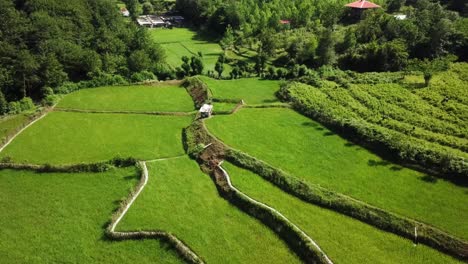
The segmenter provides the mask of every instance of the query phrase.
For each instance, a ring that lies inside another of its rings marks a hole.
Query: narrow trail
[[[28,128],[38,121],[42,119],[51,111],[53,111],[53,110],[56,105],[56,104],[54,105],[48,109],[44,110],[44,112],[40,115],[34,119],[29,123],[10,137],[0,148],[0,152],[2,152],[16,137]]]
[[[132,205],[141,193],[148,182],[149,175],[146,163],[149,162],[160,161],[179,158],[183,156],[178,156],[176,157],[159,159],[150,161],[141,161],[140,163],[142,170],[142,177],[136,191],[130,194],[129,198],[117,212],[107,229],[106,234],[111,238],[117,240],[126,240],[149,239],[154,239],[163,240],[172,245],[180,256],[189,263],[200,264],[205,262],[183,242],[173,235],[164,231],[155,230],[145,231],[115,231],[117,226],[126,214]]]
[[[281,213],[275,209],[271,207],[252,198],[246,194],[237,189],[232,183],[229,175],[225,169],[221,166],[223,162],[222,160],[218,166],[218,167],[223,173],[227,181],[228,186],[234,191],[247,199],[251,202],[259,206],[267,209],[279,217],[286,222],[290,224],[302,234],[322,255],[328,264],[333,264],[333,263],[323,250],[320,247],[316,242],[301,229],[287,218]]]

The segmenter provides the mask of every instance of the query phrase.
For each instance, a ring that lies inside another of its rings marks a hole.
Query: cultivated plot
[[[288,109],[243,109],[235,114],[227,116],[218,116],[207,121],[207,125],[211,132],[231,146],[245,152],[310,183],[318,184],[328,189],[348,195],[384,209],[434,225],[453,234],[463,238],[468,238],[468,226],[463,223],[468,217],[468,209],[465,205],[468,189],[412,170],[395,165],[381,159],[377,156],[362,148],[354,145],[334,134],[316,122]]]
[[[202,76],[200,78],[206,83],[212,92],[214,98],[227,99],[242,99],[249,104],[261,104],[278,102],[279,101],[275,95],[276,91],[278,91],[280,87],[279,81],[269,80],[260,80],[256,78],[249,78],[234,80],[218,80]]]
[[[300,263],[298,259],[278,237],[268,228],[239,210],[220,197],[212,180],[198,169],[198,165],[187,157],[148,163],[149,181],[145,188],[130,209],[117,228],[121,231],[144,230],[163,230],[172,233],[187,244],[208,263]]]
[[[125,241],[117,242],[109,241],[104,238],[104,227],[117,207],[120,199],[127,196],[130,189],[135,186],[139,177],[134,167],[124,169],[116,169],[103,173],[38,173],[29,171],[9,170],[0,170],[0,209],[2,213],[0,220],[0,258],[2,263],[182,263],[173,249],[169,249],[167,244],[153,240]]]
[[[58,112],[52,112],[19,135],[0,155],[1,158],[10,157],[15,162],[21,162],[40,164],[67,164],[72,163],[105,161],[117,156],[126,157],[132,157],[142,160],[146,160],[164,157],[175,156],[184,154],[181,137],[182,129],[188,125],[193,117],[189,116],[163,116],[128,114],[93,114]]]
[[[277,209],[314,239],[335,263],[458,263],[458,261],[424,245],[414,245],[412,241],[405,239],[393,234],[385,232],[349,217],[344,216],[338,213],[309,204],[283,191],[257,175],[228,163],[222,164],[230,175],[233,185],[246,194]]]
[[[193,110],[193,103],[190,97],[184,88],[178,86],[162,85],[155,86],[118,86],[84,89],[71,93],[61,100],[57,107],[62,108],[88,110],[123,111],[140,111],[163,112],[188,112]]]
[[[172,29],[155,29],[150,31],[153,40],[157,43],[161,44],[166,51],[167,56],[166,61],[173,67],[179,67],[182,63],[182,56],[190,57],[196,55],[200,52],[202,53],[205,71],[209,70],[213,70],[219,55],[221,55],[223,52],[219,44],[208,41],[199,36],[196,32],[186,28],[176,28]],[[225,65],[226,74],[229,70],[229,66]]]

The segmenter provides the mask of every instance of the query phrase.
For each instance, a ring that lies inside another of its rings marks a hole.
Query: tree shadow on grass
[[[336,134],[330,131],[328,131],[324,133],[323,136],[331,136],[336,135]]]
[[[303,121],[302,126],[309,127],[313,127],[315,130],[320,131],[322,131],[326,129],[324,128],[318,124],[313,122],[304,122]]]
[[[428,183],[436,183],[438,180],[439,179],[435,177],[430,175],[425,175],[419,178],[420,179]]]
[[[403,167],[395,165],[390,168],[392,171],[399,171],[403,169]]]
[[[377,160],[368,160],[368,165],[372,167],[383,166],[387,166],[391,164],[391,162],[384,160],[379,161]]]

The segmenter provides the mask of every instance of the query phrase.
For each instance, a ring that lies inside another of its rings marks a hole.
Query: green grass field
[[[243,99],[248,104],[260,104],[278,102],[279,100],[275,97],[275,92],[279,90],[280,86],[279,81],[265,80],[260,80],[256,78],[250,78],[234,80],[218,80],[202,76],[201,78],[208,86],[212,92],[214,98],[227,99]]]
[[[93,110],[147,111],[176,112],[186,112],[194,110],[193,103],[190,97],[184,88],[176,86],[160,85],[162,86],[121,86],[105,87],[89,89],[83,89],[70,94],[61,100],[57,107],[64,108]]]
[[[236,208],[220,197],[210,177],[200,171],[196,162],[186,157],[170,160],[148,163],[149,175],[149,182],[141,194],[130,209],[117,230],[163,230],[171,232],[184,241],[208,263],[299,263],[298,259],[272,231]]]
[[[368,263],[370,259],[374,263],[457,263],[456,260],[424,245],[414,246],[413,242],[390,233],[384,232],[361,222],[326,209],[312,205],[284,192],[259,176],[248,171],[239,168],[229,163],[224,163],[223,166],[228,172],[234,185],[246,194],[275,208],[300,227],[315,240],[335,263]]]
[[[217,116],[207,121],[208,128],[213,133],[232,147],[246,152],[276,167],[284,170],[308,182],[320,185],[331,190],[346,194],[381,208],[420,220],[429,223],[460,237],[468,238],[468,226],[463,223],[468,217],[468,209],[465,205],[468,189],[421,173],[386,162],[363,148],[351,144],[328,130],[316,122],[288,109],[244,109],[233,115],[225,116]]]
[[[196,32],[186,28],[174,28],[172,29],[154,29],[150,31],[153,40],[157,43],[161,44],[165,50],[167,56],[166,60],[168,64],[175,68],[182,64],[182,56],[190,57],[196,55],[201,52],[203,56],[203,60],[205,68],[204,71],[213,70],[219,55],[223,53],[219,43],[211,42],[199,36]],[[225,70],[223,75],[228,76],[230,69],[229,65],[225,64]]]
[[[0,157],[10,156],[16,162],[63,164],[85,162],[92,162],[108,160],[116,156],[128,157],[129,156],[144,160],[165,157],[170,157],[184,154],[181,139],[182,129],[191,122],[192,116],[157,116],[122,114],[92,114],[57,112],[53,112],[33,125],[22,133],[1,153]]]
[[[99,173],[62,174],[54,173],[37,173],[28,171],[6,170],[0,170],[0,209],[2,213],[0,220],[0,258],[2,263],[156,263],[182,263],[176,254],[168,245],[154,240],[147,240],[114,242],[104,239],[104,228],[117,206],[119,200],[127,196],[130,189],[136,184],[138,177],[134,168],[128,168]]]
[[[12,115],[6,116],[0,119],[0,141],[4,141],[8,135],[15,132],[15,131],[25,123],[27,122],[29,118],[28,114],[19,114],[17,115]]]

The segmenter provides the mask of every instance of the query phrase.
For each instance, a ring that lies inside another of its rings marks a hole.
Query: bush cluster
[[[66,82],[61,86],[56,89],[55,92],[61,94],[67,94],[80,89],[91,88],[103,86],[122,85],[127,85],[128,81],[123,77],[119,75],[103,73],[90,80],[88,80],[77,82]]]

